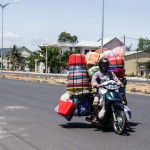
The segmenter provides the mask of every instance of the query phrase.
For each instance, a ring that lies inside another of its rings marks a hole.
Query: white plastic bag
[[[108,50],[103,53],[106,59],[107,57],[108,59],[113,57],[117,57],[118,56],[123,57],[126,49],[126,47],[124,46],[120,47],[117,47],[111,50]]]
[[[132,116],[131,110],[127,107],[129,106],[124,106],[124,109],[126,116],[127,121],[130,121]]]

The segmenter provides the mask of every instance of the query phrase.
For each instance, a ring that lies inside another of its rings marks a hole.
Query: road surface
[[[115,134],[112,130],[102,130],[94,128],[90,123],[85,121],[83,117],[73,117],[72,121],[68,122],[61,116],[57,114],[54,110],[57,104],[60,97],[66,90],[65,86],[52,85],[43,83],[34,83],[26,81],[13,80],[0,78],[0,150],[148,150],[150,146],[150,97],[146,96],[129,94],[127,95],[129,106],[133,114],[132,120],[129,124],[127,131],[124,135],[120,136]]]

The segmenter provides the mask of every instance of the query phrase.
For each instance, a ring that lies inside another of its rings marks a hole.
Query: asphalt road
[[[120,136],[115,134],[112,130],[102,130],[94,128],[90,123],[85,121],[83,117],[73,117],[72,121],[68,122],[62,117],[55,112],[54,109],[57,104],[60,97],[66,90],[65,86],[52,85],[41,83],[35,83],[24,81],[5,79],[0,78],[0,150],[148,150],[150,146],[150,96],[134,95],[129,94],[127,95],[129,106],[133,114],[132,120],[129,124],[127,131],[124,135]]]

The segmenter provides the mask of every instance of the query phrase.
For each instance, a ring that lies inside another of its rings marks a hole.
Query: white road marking
[[[6,110],[19,110],[28,109],[24,106],[7,106],[3,109]]]

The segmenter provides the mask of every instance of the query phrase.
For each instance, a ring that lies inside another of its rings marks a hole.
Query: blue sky
[[[19,3],[12,3],[5,7],[4,12],[4,47],[9,47],[15,44],[19,47],[24,46],[33,51],[39,49],[37,45],[38,45],[42,42],[48,43],[52,43],[56,42],[60,33],[64,31],[77,36],[79,41],[96,41],[101,38],[102,6],[102,0],[19,0]],[[105,0],[105,8],[104,31],[104,37],[109,38],[116,37],[123,41],[123,36],[126,35],[126,43],[128,47],[132,42],[132,49],[136,48],[137,40],[141,37],[150,39],[150,0]],[[0,3],[6,4],[12,0],[0,0]],[[0,20],[1,20],[2,14],[0,10]],[[0,48],[1,46],[1,38],[0,40]],[[0,30],[1,28],[1,21],[0,22]],[[0,37],[1,35],[1,29],[0,31]]]

